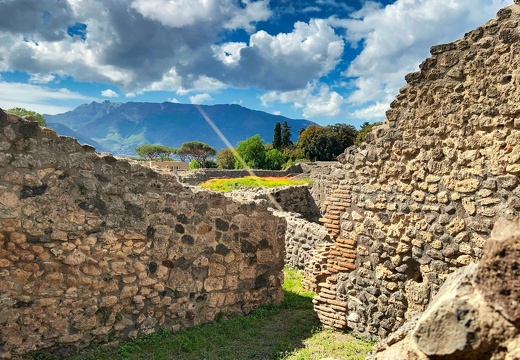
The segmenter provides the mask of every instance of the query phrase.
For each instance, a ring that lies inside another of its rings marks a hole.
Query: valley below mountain
[[[162,103],[141,103],[137,102],[119,103],[105,101],[101,103],[95,102],[82,105],[71,111],[55,115],[44,115],[48,124],[61,124],[53,127],[60,135],[72,136],[76,133],[81,135],[80,142],[90,144],[100,151],[108,151],[116,155],[135,156],[135,147],[144,144],[160,144],[172,147],[178,147],[183,143],[189,141],[200,141],[208,144],[219,150],[227,146],[198,109],[196,105],[166,102]],[[296,141],[300,130],[316,123],[300,119],[291,119],[281,116],[253,110],[237,105],[199,105],[232,146],[236,146],[238,142],[257,134],[267,143],[272,142],[274,123],[287,121],[292,133],[292,140]]]

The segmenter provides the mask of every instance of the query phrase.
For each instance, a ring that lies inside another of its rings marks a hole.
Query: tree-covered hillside
[[[97,142],[115,154],[128,155],[135,155],[134,149],[138,146],[144,144],[160,144],[178,148],[183,143],[190,141],[196,141],[206,143],[218,150],[226,147],[225,143],[216,133],[195,105],[188,104],[164,103],[113,103],[106,101],[102,103],[93,102],[81,106],[72,111],[57,115],[45,115],[48,123],[60,123],[83,135]],[[257,134],[266,139],[272,139],[273,129],[276,122],[282,123],[286,121],[291,128],[293,136],[292,141],[296,142],[299,131],[315,123],[310,121],[289,119],[285,117],[248,109],[238,105],[219,105],[207,106],[201,105],[200,107],[233,146],[244,139]]]

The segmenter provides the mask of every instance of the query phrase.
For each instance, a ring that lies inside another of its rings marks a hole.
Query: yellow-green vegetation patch
[[[212,179],[198,185],[211,190],[223,192],[228,192],[234,190],[263,187],[270,188],[284,186],[289,186],[309,184],[312,183],[312,180],[291,178],[287,177],[266,177],[249,176],[241,178],[226,178]]]

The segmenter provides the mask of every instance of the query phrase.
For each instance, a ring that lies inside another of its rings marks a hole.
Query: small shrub
[[[117,313],[119,314],[116,314],[115,319],[115,323],[120,323],[123,319],[123,317],[121,313]]]

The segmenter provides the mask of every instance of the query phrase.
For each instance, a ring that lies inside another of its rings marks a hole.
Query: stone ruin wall
[[[496,360],[513,360],[520,359],[520,309],[517,302],[520,297],[520,217],[512,220],[499,219],[484,246],[483,255],[478,264],[472,263],[450,274],[425,311],[419,316],[408,321],[398,330],[382,341],[373,348],[367,360],[406,359],[418,359],[469,360],[477,359]]]
[[[301,173],[296,175],[296,177],[305,179],[306,178],[312,179],[313,182],[309,190],[310,194],[318,208],[321,216],[325,213],[329,199],[333,194],[334,190],[339,187],[340,182],[345,179],[345,172],[341,163],[334,161],[323,161],[321,162],[310,162],[297,164],[301,170]]]
[[[286,251],[285,258],[285,263],[289,268],[304,270],[311,268],[313,265],[314,256],[320,252],[319,250],[323,245],[333,243],[325,228],[319,224],[304,220],[300,217],[285,213],[284,216],[287,222],[287,227],[285,239],[285,247]]]
[[[316,312],[324,324],[340,329],[351,329],[360,334],[374,338],[387,336],[415,314],[422,312],[449,274],[481,257],[483,245],[498,217],[517,218],[520,212],[520,5],[513,5],[498,12],[496,18],[452,43],[432,47],[431,56],[420,65],[420,71],[406,76],[407,82],[387,112],[386,122],[367,136],[367,143],[357,148],[349,148],[340,158],[343,175],[331,185],[328,177],[320,194],[329,194],[321,220],[335,244],[324,246],[324,252],[316,256],[310,275],[317,285],[318,297],[314,299]],[[311,172],[310,177],[319,180],[321,172]]]
[[[239,202],[214,192],[202,191],[180,184],[173,176],[158,173],[136,163],[97,154],[92,147],[79,145],[74,139],[58,136],[52,131],[0,111],[0,279],[0,358],[9,358],[33,350],[56,348],[64,351],[98,342],[132,338],[155,331],[158,327],[174,330],[212,321],[217,318],[245,314],[260,305],[281,302],[286,220],[273,215],[263,203],[252,201]]]
[[[287,227],[285,235],[285,265],[291,268],[303,270],[306,269],[312,265],[315,254],[320,253],[319,248],[325,244],[332,243],[326,229],[318,221],[320,216],[319,203],[316,203],[311,195],[312,189],[319,182],[315,182],[311,184],[292,186],[287,186],[272,188],[263,188],[231,191],[224,195],[238,201],[253,201],[261,203],[268,207],[272,208],[275,215],[284,218],[287,223]],[[311,171],[306,171],[307,179]],[[313,286],[309,284],[310,289]]]
[[[421,71],[406,76],[407,83],[389,109],[385,124],[371,133],[361,147],[347,149],[340,162],[301,164],[301,176],[316,180],[310,188],[311,199],[301,191],[281,191],[276,198],[293,215],[268,213],[264,195],[248,200],[202,191],[178,183],[175,177],[158,173],[134,163],[96,154],[93,149],[26,122],[0,116],[0,245],[0,275],[7,281],[0,283],[0,357],[53,346],[81,346],[93,341],[130,338],[154,331],[158,326],[177,329],[213,320],[216,316],[246,313],[258,305],[280,300],[284,235],[289,266],[306,269],[308,286],[318,291],[314,307],[323,324],[373,337],[385,337],[426,307],[449,273],[481,257],[483,244],[498,216],[517,218],[520,210],[520,140],[519,5],[499,11],[495,20],[467,34],[462,40],[431,48],[432,56],[420,65]],[[319,210],[324,228],[306,220],[316,218]]]
[[[225,195],[239,201],[245,200],[249,201],[253,200],[263,202],[266,206],[282,212],[290,213],[310,222],[317,223],[321,213],[319,207],[319,203],[316,203],[310,191],[314,184],[303,184],[305,185],[283,186],[272,188],[251,188],[243,190],[236,190],[225,193]],[[284,216],[280,212],[279,215]]]

